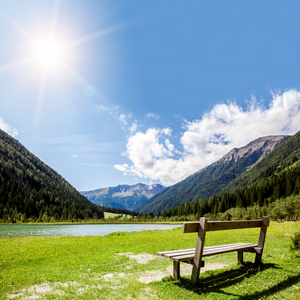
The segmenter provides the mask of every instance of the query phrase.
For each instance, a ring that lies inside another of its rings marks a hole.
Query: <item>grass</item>
[[[104,218],[107,219],[114,218],[123,217],[121,218],[126,220],[128,219],[130,219],[133,217],[130,215],[120,214],[108,212],[104,212]]]
[[[206,265],[213,263],[226,263],[228,267],[221,270],[202,272],[199,286],[195,287],[191,285],[189,276],[185,276],[177,281],[171,281],[169,275],[159,281],[144,284],[137,279],[141,276],[147,274],[156,274],[172,265],[171,261],[157,257],[147,263],[142,264],[137,261],[119,253],[129,252],[135,255],[143,253],[154,254],[158,251],[195,247],[196,238],[195,234],[182,234],[180,229],[161,231],[148,231],[128,233],[114,233],[107,236],[97,237],[29,237],[0,239],[0,299],[72,299],[200,299],[231,299],[300,299],[300,256],[290,250],[291,238],[300,228],[300,222],[289,222],[281,223],[271,222],[267,235],[263,259],[264,264],[259,270],[249,263],[244,266],[237,266],[236,253],[232,253],[205,258]],[[206,246],[232,242],[257,242],[258,236],[258,229],[249,229],[224,232],[208,232],[206,240]],[[244,254],[245,261],[254,262],[254,254]]]
[[[112,218],[120,216],[120,214],[113,213],[109,212],[104,212],[104,217],[105,219],[110,218]]]

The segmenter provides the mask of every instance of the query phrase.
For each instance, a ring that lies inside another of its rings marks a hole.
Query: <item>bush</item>
[[[299,250],[300,248],[300,231],[299,231],[295,233],[294,237],[291,237],[292,243],[291,247],[290,245],[291,250]]]

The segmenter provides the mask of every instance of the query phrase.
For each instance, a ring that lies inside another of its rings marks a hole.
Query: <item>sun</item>
[[[40,81],[38,94],[39,99],[38,102],[42,102],[48,84],[57,81],[63,82],[66,76],[71,78],[86,87],[91,86],[89,80],[84,77],[81,72],[76,68],[83,65],[83,58],[91,59],[80,52],[86,50],[89,43],[120,30],[129,25],[131,22],[122,23],[108,28],[103,28],[98,31],[79,36],[68,27],[64,26],[60,23],[58,18],[60,10],[61,1],[56,1],[51,18],[46,22],[41,20],[36,24],[29,24],[25,26],[19,23],[8,15],[0,13],[0,19],[2,18],[15,30],[19,37],[18,46],[19,53],[15,60],[0,66],[0,72],[18,68],[23,68],[31,78],[36,78]],[[88,95],[93,94],[89,90]]]
[[[64,66],[67,62],[67,50],[66,43],[64,43],[63,39],[57,36],[50,36],[52,37],[47,37],[35,38],[33,42],[32,49],[32,55],[35,65],[43,69],[50,70],[55,70],[59,69]]]

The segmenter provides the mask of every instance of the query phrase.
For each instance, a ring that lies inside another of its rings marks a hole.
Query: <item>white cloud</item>
[[[147,113],[146,116],[148,118],[152,118],[157,120],[161,118],[160,117],[158,114],[154,113]]]
[[[131,121],[132,116],[131,112],[127,115],[120,112],[121,108],[118,106],[111,108],[102,105],[99,105],[95,106],[97,112],[100,113],[107,113],[116,120],[119,121],[121,129],[124,131],[128,131],[131,135],[132,134],[136,132],[139,125],[137,120]]]
[[[205,114],[199,119],[185,123],[184,130],[178,143],[184,151],[179,152],[173,144],[171,144],[170,139],[172,132],[170,128],[159,129],[155,128],[151,128],[144,132],[138,132],[128,138],[126,155],[133,165],[116,165],[115,168],[121,171],[125,174],[161,181],[164,185],[172,185],[208,165],[219,159],[234,147],[241,147],[253,140],[260,137],[270,135],[288,135],[295,134],[300,128],[300,92],[296,90],[290,90],[283,93],[272,93],[272,98],[269,107],[266,108],[256,101],[255,97],[251,96],[251,101],[245,111],[233,101],[227,104],[216,104],[211,111]]]
[[[98,113],[99,112],[108,112],[109,110],[106,106],[102,105],[96,105],[95,107]]]
[[[16,137],[18,134],[18,130],[15,128],[6,123],[1,117],[0,119],[0,129],[1,129],[13,137]]]
[[[127,118],[125,114],[120,114],[118,118],[120,122],[122,130],[123,129],[125,129],[125,126],[129,125],[128,124]]]
[[[131,125],[129,129],[130,133],[132,134],[136,132],[139,125],[137,120],[135,120]]]

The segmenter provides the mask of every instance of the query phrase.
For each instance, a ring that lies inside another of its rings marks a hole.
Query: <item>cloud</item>
[[[18,134],[18,130],[15,128],[6,123],[1,117],[0,120],[0,129],[1,129],[5,132],[13,137],[16,137]]]
[[[125,174],[159,181],[166,185],[172,185],[219,159],[234,147],[242,147],[257,138],[270,135],[293,135],[300,129],[300,92],[296,90],[290,90],[283,93],[272,93],[272,98],[267,109],[252,96],[247,108],[245,109],[233,102],[215,105],[211,111],[206,113],[199,119],[185,122],[177,147],[169,141],[172,137],[172,130],[168,128],[160,129],[151,127],[144,132],[138,132],[128,137],[126,156],[133,164],[116,165],[115,168],[121,171]]]
[[[127,118],[125,114],[120,114],[118,118],[120,122],[122,128],[126,128],[124,127],[128,125],[128,123]]]
[[[131,121],[132,115],[130,112],[128,115],[121,113],[121,109],[119,106],[111,107],[111,108],[101,105],[97,105],[95,110],[99,113],[106,113],[110,114],[113,118],[119,122],[120,126],[123,131],[127,131],[131,134],[132,134],[136,132],[139,125],[137,120]]]
[[[131,125],[129,129],[130,133],[132,134],[136,132],[138,128],[139,125],[137,120],[135,120]]]
[[[97,112],[108,112],[109,110],[106,106],[102,105],[98,105],[96,106],[95,107]]]
[[[160,117],[158,114],[152,113],[147,113],[146,116],[148,118],[152,118],[157,120],[161,118]]]

